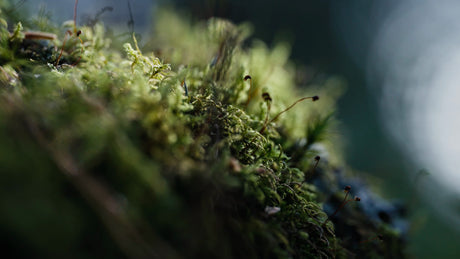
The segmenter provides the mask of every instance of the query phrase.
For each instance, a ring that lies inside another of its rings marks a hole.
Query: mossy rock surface
[[[163,11],[157,21],[153,39],[148,41],[142,53],[135,39],[127,36],[125,45],[105,35],[103,25],[82,26],[80,37],[60,35],[54,41],[27,39],[28,31],[37,28],[23,28],[19,25],[8,27],[11,17],[2,17],[0,48],[0,189],[1,195],[0,228],[5,251],[18,257],[123,258],[378,258],[404,258],[403,227],[394,223],[401,215],[391,203],[385,211],[396,211],[383,219],[374,216],[357,202],[349,202],[335,217],[327,218],[345,197],[343,189],[349,182],[338,169],[342,165],[333,118],[334,104],[341,91],[340,80],[330,77],[320,84],[301,89],[295,87],[295,67],[288,61],[289,49],[281,43],[272,49],[257,41],[248,42],[249,27],[215,19],[192,26],[171,12]],[[307,99],[283,113],[295,101],[304,96],[319,96],[320,100]],[[49,25],[51,32],[66,31]]]

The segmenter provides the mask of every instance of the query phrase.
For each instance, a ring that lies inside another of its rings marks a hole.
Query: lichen
[[[206,258],[347,258],[351,256],[402,256],[404,247],[399,234],[392,225],[367,217],[357,203],[344,208],[343,216],[330,219],[323,209],[341,199],[342,179],[337,175],[340,154],[330,133],[334,128],[332,113],[341,88],[336,79],[330,79],[323,85],[300,89],[294,86],[295,67],[288,61],[289,51],[286,45],[280,44],[271,49],[259,41],[248,43],[249,27],[217,19],[191,26],[173,13],[163,10],[153,38],[141,52],[135,36],[120,49],[110,46],[111,39],[104,35],[104,27],[100,24],[80,28],[82,44],[73,34],[64,46],[63,41],[31,41],[16,37],[26,30],[18,26],[12,34],[3,19],[0,35],[9,35],[14,41],[1,40],[0,54],[0,155],[1,201],[0,222],[2,230],[15,237],[8,243],[10,251],[26,258],[29,252],[47,257],[63,256],[70,252],[77,257],[109,257]],[[321,99],[316,102],[305,100],[267,124],[267,118],[274,118],[301,97],[319,95]],[[268,93],[271,99],[269,109],[261,94]],[[365,241],[382,234],[384,242]],[[320,164],[316,167],[314,157],[321,154]],[[350,229],[338,233],[334,226]],[[42,242],[43,237],[53,240],[51,244]],[[250,74],[251,82],[243,79]]]

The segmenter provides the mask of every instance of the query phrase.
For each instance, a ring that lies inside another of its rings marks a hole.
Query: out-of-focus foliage
[[[344,208],[344,216],[329,220],[320,203],[343,199],[341,183],[336,176],[332,157],[338,152],[318,147],[327,139],[339,85],[332,78],[326,85],[300,91],[294,87],[294,68],[288,61],[289,47],[280,44],[272,49],[257,41],[244,48],[250,29],[245,25],[239,26],[217,19],[192,26],[166,9],[159,18],[153,40],[147,45],[157,53],[142,53],[135,39],[119,50],[112,48],[101,24],[81,28],[81,40],[74,35],[69,36],[64,47],[64,32],[53,42],[23,38],[31,28],[16,25],[8,28],[7,20],[1,19],[0,71],[0,203],[0,231],[7,251],[21,257],[31,256],[89,258],[113,257],[152,258],[344,258],[355,255],[402,257],[402,243],[395,229],[381,221],[369,218],[355,203]],[[303,101],[268,125],[265,118],[273,118],[300,97],[319,95],[320,101]],[[350,229],[350,236],[337,237],[334,225]],[[312,175],[328,188],[320,192],[312,183]],[[313,158],[321,150],[323,158],[318,168],[313,168]],[[368,242],[376,233],[383,236],[384,243]],[[261,96],[263,92],[271,95],[270,110]],[[40,28],[51,27],[40,23]]]

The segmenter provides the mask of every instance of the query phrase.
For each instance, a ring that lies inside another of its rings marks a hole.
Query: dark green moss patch
[[[340,88],[339,80],[332,78],[323,85],[300,90],[293,85],[294,67],[289,63],[287,46],[280,45],[271,50],[259,41],[242,48],[248,34],[248,28],[220,20],[189,26],[172,13],[165,11],[152,40],[146,44],[146,49],[161,50],[162,56],[141,53],[135,38],[122,49],[112,48],[101,24],[80,28],[83,45],[76,37],[65,46],[59,61],[63,42],[59,40],[42,42],[22,39],[19,35],[30,28],[9,31],[5,20],[1,20],[0,123],[1,195],[0,228],[11,237],[7,252],[28,258],[24,247],[43,257],[99,258],[103,257],[162,258],[324,258],[374,257],[404,257],[402,240],[391,220],[393,216],[375,220],[363,211],[359,204],[353,204],[328,222],[323,205],[334,207],[341,198],[342,181],[335,174],[335,168],[341,163],[340,154],[330,133],[334,125],[331,113]],[[308,95],[314,102],[302,102],[287,110],[295,101]],[[363,242],[380,234],[383,240]]]

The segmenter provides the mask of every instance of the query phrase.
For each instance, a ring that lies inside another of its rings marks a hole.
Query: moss
[[[340,154],[330,133],[334,126],[331,113],[341,88],[336,79],[327,80],[324,85],[300,89],[294,86],[295,67],[288,61],[288,47],[282,44],[270,49],[260,42],[248,43],[249,28],[218,19],[191,26],[171,12],[163,11],[153,38],[145,47],[158,53],[143,54],[134,38],[121,49],[112,48],[101,24],[81,28],[81,41],[72,34],[66,41],[29,41],[19,36],[26,31],[18,24],[11,34],[3,18],[0,34],[10,36],[1,40],[0,108],[1,202],[0,225],[6,234],[16,237],[9,244],[8,251],[27,257],[23,247],[44,257],[64,256],[69,253],[79,257],[239,258],[346,258],[353,254],[358,256],[403,257],[404,244],[393,225],[371,218],[358,206],[347,206],[341,215],[324,224],[328,216],[323,209],[340,200],[342,183],[337,174]],[[317,102],[303,101],[271,122],[268,118],[274,118],[300,97],[318,95],[322,98]],[[377,234],[384,236],[382,247],[372,241],[363,242]],[[270,110],[262,97],[262,92],[271,95]],[[314,157],[320,153],[322,157],[318,167],[314,166]],[[92,228],[99,238],[91,244]],[[251,76],[250,82],[243,80],[247,74]],[[337,232],[335,225],[347,230]]]

